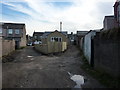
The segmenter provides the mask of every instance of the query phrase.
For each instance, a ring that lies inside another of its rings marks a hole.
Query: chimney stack
[[[62,22],[60,22],[60,32],[62,32]]]

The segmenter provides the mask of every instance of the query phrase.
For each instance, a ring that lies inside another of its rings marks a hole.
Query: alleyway
[[[15,55],[13,55],[14,59],[14,61],[10,62],[3,63],[3,84],[3,88],[25,88],[73,88],[77,85],[76,84],[73,80],[69,79],[71,78],[71,75],[81,75],[85,77],[85,83],[80,87],[91,88],[102,88],[103,86],[101,85],[94,79],[85,73],[80,67],[82,63],[79,54],[79,50],[74,46],[70,46],[68,50],[65,52],[61,54],[55,55],[48,55],[50,56],[43,55],[37,52],[32,48],[34,47],[27,47],[23,49],[16,51]]]

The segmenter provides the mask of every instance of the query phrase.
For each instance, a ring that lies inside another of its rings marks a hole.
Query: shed
[[[66,50],[67,48],[67,38],[65,34],[56,30],[53,32],[45,32],[42,37],[42,44],[41,45],[39,44],[40,45],[35,45],[35,48],[42,53],[46,54],[53,53],[62,52]]]

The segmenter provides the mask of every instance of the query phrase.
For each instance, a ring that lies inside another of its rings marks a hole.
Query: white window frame
[[[8,34],[13,34],[13,29],[8,29]]]
[[[15,29],[15,34],[20,34],[20,30],[19,29]]]
[[[62,42],[62,37],[58,37],[58,41],[60,42]],[[61,41],[60,40],[61,38]]]
[[[54,42],[55,41],[53,36],[52,38],[51,36],[51,42]]]
[[[56,38],[59,40],[56,42],[62,42],[62,37],[51,37],[51,42],[55,42],[55,38]],[[61,41],[60,40],[61,38]]]

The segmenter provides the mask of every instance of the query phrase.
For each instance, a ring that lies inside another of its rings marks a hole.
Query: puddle
[[[32,60],[34,60],[34,58],[29,59]]]
[[[34,57],[32,56],[26,56],[29,57]]]
[[[70,75],[70,79],[74,81],[76,84],[74,87],[75,88],[81,88],[81,84],[82,85],[85,83],[84,78],[84,76],[80,75],[74,75],[69,72],[67,73]]]

